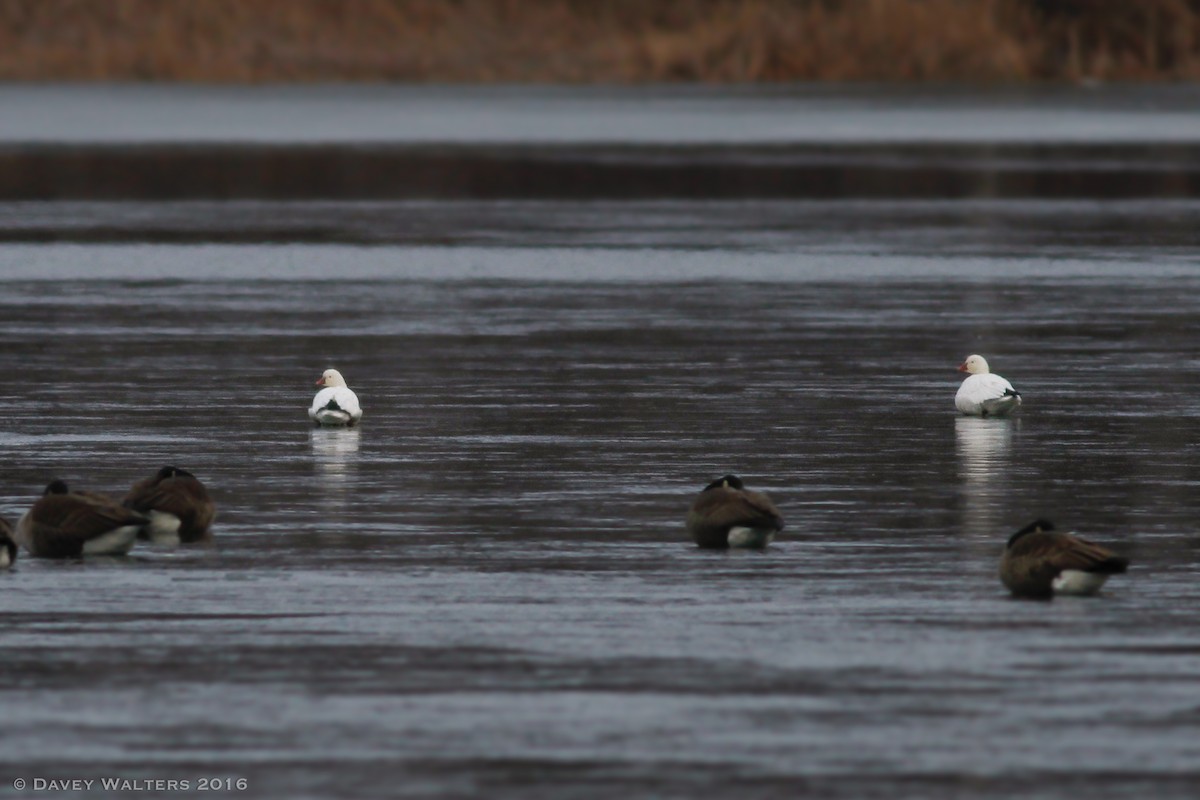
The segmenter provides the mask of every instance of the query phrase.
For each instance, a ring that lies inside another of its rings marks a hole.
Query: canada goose
[[[16,543],[12,540],[13,530],[10,524],[4,518],[0,518],[0,569],[6,569],[12,566],[16,561],[18,549]]]
[[[687,518],[687,528],[696,544],[703,548],[763,548],[772,541],[776,533],[784,528],[784,521],[778,510],[765,495],[745,489],[742,480],[734,475],[727,475],[707,485],[694,503]]]
[[[124,498],[122,504],[148,517],[151,522],[141,531],[141,537],[162,544],[192,543],[209,538],[209,528],[215,516],[215,506],[204,486],[191,472],[172,466],[164,466],[152,477],[136,483]]]
[[[342,375],[336,369],[327,369],[315,385],[324,387],[315,396],[309,411],[310,418],[315,424],[333,426],[355,425],[362,417],[362,411],[357,397],[353,391],[349,389]]]
[[[982,356],[973,354],[967,357],[965,361],[958,367],[958,371],[969,373],[958,389],[955,400],[956,408],[964,414],[983,417],[1007,415],[1018,409],[1021,404],[1021,396],[1006,379],[989,371],[988,363]]]
[[[1014,596],[1048,598],[1056,594],[1073,595],[1090,595],[1098,591],[1110,575],[1125,572],[1130,561],[1098,545],[1070,534],[1055,532],[1052,522],[1039,519],[1019,530],[1008,541],[1000,565],[1000,579]]]
[[[67,558],[85,555],[117,555],[127,553],[132,546],[140,529],[150,521],[143,515],[125,508],[103,495],[93,492],[70,492],[65,482],[57,479],[48,485],[43,496],[21,517],[16,530],[16,541],[33,556],[51,558]]]

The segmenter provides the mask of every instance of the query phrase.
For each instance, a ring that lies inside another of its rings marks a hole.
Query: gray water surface
[[[0,510],[15,518],[52,476],[115,492],[164,463],[182,463],[209,482],[222,508],[212,548],[153,550],[103,563],[21,561],[4,582],[5,772],[249,777],[256,796],[384,795],[389,785],[419,795],[557,796],[779,794],[805,789],[847,798],[882,793],[1007,795],[1015,772],[1022,794],[1051,797],[1082,781],[1091,794],[1180,793],[1196,775],[1200,643],[1192,623],[1197,599],[1195,423],[1199,278],[1169,273],[1041,276],[983,259],[958,280],[940,271],[904,280],[834,279],[796,255],[796,278],[725,279],[717,271],[762,257],[738,252],[491,250],[466,271],[436,279],[438,257],[405,247],[365,251],[366,274],[316,279],[354,253],[224,246],[205,270],[190,247],[8,250],[1,331],[6,371]],[[1128,552],[1136,565],[1095,600],[1009,601],[994,574],[1005,535],[1040,513]],[[790,525],[767,553],[702,553],[687,544],[681,522],[694,491],[728,470],[772,494]],[[952,406],[958,359],[977,349],[1026,393],[1025,413],[1012,421],[957,419]],[[359,430],[310,430],[304,415],[312,381],[334,363],[360,393],[367,415]],[[544,261],[641,272],[644,281],[546,279]],[[18,265],[52,262],[50,283]]]
[[[305,797],[1190,797],[1200,781],[1200,549],[1197,545],[1200,287],[1195,251],[1199,205],[1187,199],[1035,199],[553,202],[61,202],[0,204],[1,515],[15,521],[53,477],[117,494],[167,462],[191,469],[210,486],[220,508],[211,547],[136,549],[128,558],[59,562],[23,558],[0,581],[0,796],[35,778],[247,779],[247,797]],[[1004,539],[1037,515],[1126,553],[1134,565],[1094,599],[1010,600],[995,575]],[[688,543],[682,521],[697,490],[728,471],[773,497],[789,526],[766,552],[702,553]],[[980,352],[1024,394],[1024,411],[1011,421],[956,417],[957,363]],[[304,413],[325,367],[337,366],[360,396],[366,416],[357,430],[312,430]]]
[[[505,87],[343,85],[238,87],[186,85],[36,85],[0,84],[0,143],[150,144],[168,142],[210,143],[325,144],[397,143],[558,145],[583,143],[697,145],[916,143],[1197,143],[1200,139],[1199,90],[1192,85],[1021,88],[781,85],[777,86]]]

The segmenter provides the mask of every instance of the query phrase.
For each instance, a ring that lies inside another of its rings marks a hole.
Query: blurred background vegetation
[[[630,83],[634,82],[871,81],[1053,82],[1191,80],[1200,76],[1200,0],[0,0],[0,80],[74,80],[241,82],[293,81],[520,82]]]

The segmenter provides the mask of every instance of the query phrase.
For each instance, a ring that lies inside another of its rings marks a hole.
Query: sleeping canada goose
[[[171,466],[164,466],[152,477],[135,484],[122,501],[124,506],[147,516],[151,522],[142,530],[141,537],[162,544],[192,543],[209,538],[209,528],[215,516],[215,506],[204,486],[191,472]]]
[[[745,489],[742,480],[734,475],[727,475],[706,486],[691,508],[687,520],[687,528],[696,544],[703,548],[763,548],[772,541],[776,533],[784,528],[784,521],[779,511],[765,495]]]
[[[20,519],[16,531],[16,541],[33,556],[51,558],[67,558],[85,555],[118,555],[127,553],[132,546],[140,529],[149,522],[147,518],[96,492],[70,492],[65,482],[56,479],[46,489],[43,496]]]
[[[1000,565],[1000,579],[1014,596],[1048,598],[1056,594],[1073,595],[1091,595],[1098,591],[1110,575],[1126,572],[1129,560],[1093,543],[1070,534],[1055,532],[1052,522],[1038,519],[1017,532],[1008,540]]]
[[[956,408],[964,414],[975,416],[1005,416],[1017,410],[1021,404],[1021,394],[1017,392],[1009,381],[998,375],[990,372],[988,363],[982,356],[973,354],[967,357],[958,368],[959,371],[969,373],[958,389],[955,400]]]
[[[0,569],[6,569],[12,566],[16,561],[18,549],[16,544],[13,540],[13,531],[11,525],[4,519],[0,517]]]
[[[342,375],[335,369],[327,369],[315,385],[324,387],[315,396],[309,411],[310,418],[315,424],[333,426],[353,426],[362,418],[362,411],[356,394],[349,389]]]

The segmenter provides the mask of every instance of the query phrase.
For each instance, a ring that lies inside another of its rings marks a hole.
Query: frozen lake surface
[[[7,199],[0,203],[0,393],[0,515],[15,521],[53,477],[116,494],[167,462],[190,468],[210,486],[220,507],[212,547],[135,550],[129,558],[59,563],[22,558],[0,581],[0,795],[19,777],[246,778],[250,797],[984,797],[1190,797],[1200,779],[1199,466],[1194,450],[1200,408],[1199,203],[1184,197],[1128,196],[1115,172],[1116,197],[862,197],[796,198],[279,200]],[[1005,538],[1035,516],[1047,516],[1134,559],[1097,599],[1009,600],[995,573]],[[766,552],[702,553],[688,543],[682,521],[696,491],[726,471],[771,494],[789,526]],[[1026,399],[1017,419],[980,421],[955,416],[956,364],[979,351]],[[337,366],[360,396],[366,415],[358,430],[311,430],[304,412],[325,367]]]

